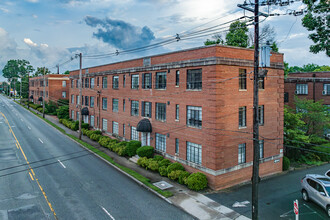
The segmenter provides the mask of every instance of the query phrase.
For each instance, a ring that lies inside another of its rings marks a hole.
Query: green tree
[[[330,66],[322,65],[324,66],[320,66],[313,71],[316,72],[329,71],[330,73]]]
[[[323,136],[325,130],[330,128],[330,118],[329,109],[330,108],[325,105],[323,105],[323,100],[315,102],[313,100],[301,99],[295,97],[295,101],[296,109],[301,112],[300,113],[302,117],[300,118],[305,122],[305,126],[306,134],[309,135]]]
[[[17,59],[19,60],[9,60],[5,66],[2,71],[3,75],[3,77],[8,78],[13,78],[22,77],[26,75],[26,74],[34,71],[34,68],[31,66],[29,61],[25,60],[21,60]]]
[[[48,68],[44,67],[37,67],[37,69],[33,75],[33,77],[35,77],[44,75],[44,68],[45,70],[45,75],[50,74],[51,74],[51,72]]]
[[[69,75],[70,73],[70,71],[68,70],[63,73],[65,75]]]
[[[276,42],[274,41],[271,45],[271,50],[274,52],[279,52],[278,46]]]
[[[285,63],[285,70],[286,73],[299,72],[313,72],[326,71],[330,71],[330,66],[325,65],[321,66],[320,66],[316,64],[308,64],[301,66],[303,67],[295,66],[289,67],[289,64],[287,63]]]
[[[248,29],[246,23],[244,22],[237,21],[230,24],[229,32],[226,35],[226,45],[233,46],[241,47],[246,48],[248,47],[248,43],[249,41],[247,33],[248,33]]]
[[[221,35],[219,34],[217,34],[211,37],[215,40],[211,40],[207,39],[204,43],[205,46],[210,45],[216,44],[220,44],[222,45],[224,44],[224,40],[223,40]]]
[[[330,0],[303,0],[304,3],[307,4],[308,13],[304,16],[302,20],[302,25],[309,31],[314,32],[308,36],[315,44],[310,46],[310,52],[314,53],[318,53],[325,50],[326,55],[330,57],[330,33],[329,29],[330,23],[330,14],[329,16]]]

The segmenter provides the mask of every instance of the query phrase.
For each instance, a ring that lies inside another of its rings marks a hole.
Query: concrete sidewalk
[[[117,163],[133,170],[149,179],[151,183],[155,183],[160,181],[164,181],[172,185],[173,187],[167,190],[173,193],[173,197],[166,198],[156,192],[123,171],[117,167],[110,163],[107,163],[119,171],[131,178],[142,186],[146,188],[154,193],[158,196],[164,199],[168,202],[182,209],[196,218],[204,220],[215,219],[222,219],[226,220],[233,219],[241,220],[245,220],[250,219],[216,202],[200,193],[195,192],[190,190],[186,187],[175,182],[165,177],[160,176],[159,174],[155,172],[149,171],[139,166],[132,160],[128,160],[127,158],[119,156],[115,153],[101,146],[96,142],[91,140],[86,136],[82,136],[82,140],[107,154]],[[52,122],[61,128],[65,130],[66,133],[78,137],[78,132],[72,130],[59,123],[58,117],[46,115],[45,117]],[[36,113],[40,114],[39,112]]]

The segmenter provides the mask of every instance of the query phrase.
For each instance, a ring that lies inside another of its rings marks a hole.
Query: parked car
[[[325,176],[330,178],[330,170],[328,170],[327,172],[326,170]]]
[[[328,217],[330,217],[330,178],[326,176],[314,174],[307,174],[301,181],[301,191],[303,200],[306,201],[311,200],[326,210]]]

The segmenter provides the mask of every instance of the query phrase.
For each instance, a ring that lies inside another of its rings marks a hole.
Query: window
[[[102,108],[103,110],[107,110],[107,98],[102,98]]]
[[[125,88],[126,80],[126,75],[123,75],[123,88]]]
[[[245,106],[243,107],[239,107],[239,127],[246,127],[246,108]]]
[[[136,130],[136,127],[133,127],[132,125],[131,130],[131,140],[137,140],[138,142],[139,138],[139,134]]]
[[[308,93],[308,85],[306,84],[296,84],[296,89],[295,93],[298,94],[302,94],[307,95]]]
[[[92,95],[90,98],[90,107],[92,107],[93,109],[94,105],[94,97]]]
[[[166,121],[166,103],[156,103],[156,120],[165,121]]]
[[[158,89],[166,89],[167,73],[165,72],[160,72],[156,73],[156,83],[155,88]]]
[[[107,131],[107,119],[102,119],[102,129],[103,131]]]
[[[89,118],[88,115],[82,115],[83,117],[83,123],[88,123]]]
[[[79,120],[79,117],[80,115],[78,110],[76,113],[76,120]]]
[[[90,125],[93,127],[95,127],[95,120],[93,115],[91,115],[90,118],[90,123],[91,121]]]
[[[322,94],[325,95],[330,95],[330,84],[324,84],[324,88]]]
[[[190,142],[187,142],[187,161],[189,161],[193,163],[200,164],[202,163],[202,147],[201,145]]]
[[[80,102],[80,96],[78,94],[76,97],[76,104],[78,104],[79,106]]]
[[[62,87],[66,87],[66,81],[62,81]]]
[[[238,151],[238,164],[241,164],[246,162],[246,145],[245,143],[243,144],[239,144]]]
[[[187,106],[187,125],[190,126],[194,127],[201,128],[202,124],[202,107],[191,106]]]
[[[192,70],[187,70],[187,89],[191,89],[200,90],[202,89],[202,69],[194,69]]]
[[[125,124],[123,124],[123,125],[123,136],[124,138],[126,133]]]
[[[151,73],[146,73],[142,75],[142,88],[145,89],[151,89],[152,87]]]
[[[131,115],[134,116],[138,116],[139,114],[139,101],[131,101]]]
[[[118,136],[119,132],[118,126],[119,128],[118,122],[113,121],[112,124],[112,132],[113,134],[117,134]]]
[[[176,81],[175,85],[178,86],[179,86],[180,72],[178,69],[176,72]]]
[[[239,90],[245,90],[247,89],[246,82],[246,69],[239,69]]]
[[[264,78],[259,78],[258,81],[258,88],[260,89],[264,89]]]
[[[264,105],[260,105],[262,106],[259,106],[258,110],[259,112],[258,111],[259,117],[259,125],[264,125]]]
[[[156,133],[156,140],[155,149],[162,152],[166,152],[166,136],[158,133]]]
[[[94,88],[95,80],[96,79],[92,78],[90,80],[90,88]]]
[[[73,88],[74,84],[74,80],[71,80],[71,88]],[[33,85],[31,86],[34,86],[34,82]]]
[[[125,112],[125,99],[123,99],[123,112]]]
[[[179,154],[179,140],[177,137],[175,140],[175,154]]]
[[[179,106],[180,105],[176,104],[176,110],[175,119],[178,120],[179,120]]]
[[[74,95],[71,95],[71,104],[74,104]]]
[[[284,102],[289,102],[289,94],[290,93],[286,92],[284,94]]]
[[[259,140],[259,144],[260,156],[259,158],[264,158],[264,140]]]
[[[89,78],[85,78],[85,88],[89,88]]]
[[[97,87],[99,87],[99,77],[97,77]]]
[[[89,106],[89,97],[87,96],[85,96],[85,106]]]
[[[84,105],[84,96],[82,96],[82,105]]]
[[[119,81],[119,76],[113,76],[113,89],[118,89]]]
[[[112,111],[114,112],[118,112],[118,99],[112,99]]]
[[[102,88],[107,88],[107,77],[102,77]]]
[[[79,80],[76,80],[76,88],[80,87],[79,86]]]
[[[74,112],[75,114],[74,110],[71,110],[71,119],[74,120]]]
[[[131,88],[134,89],[138,89],[139,87],[139,75],[132,75],[131,80]]]
[[[142,109],[141,116],[151,118],[151,113],[152,109],[151,105],[152,106],[151,102],[142,102]]]
[[[62,92],[62,98],[66,98],[66,92]],[[48,98],[48,95],[47,96]]]
[[[49,80],[47,78],[46,83],[47,88],[49,84]]]

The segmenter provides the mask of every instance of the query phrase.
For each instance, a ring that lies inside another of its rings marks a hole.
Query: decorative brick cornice
[[[84,74],[84,76],[90,77],[97,76],[103,76],[116,74],[135,73],[142,72],[159,71],[163,70],[183,68],[196,67],[204,66],[219,65],[239,66],[244,67],[253,67],[254,65],[253,61],[251,60],[240,59],[223,57],[210,57],[208,58],[196,59],[169,63],[159,64],[148,66],[128,68],[96,72]],[[271,63],[271,69],[284,69],[283,63]],[[79,74],[69,77],[73,79],[78,78]]]
[[[285,83],[289,83],[310,82],[330,82],[330,78],[322,78],[306,77],[298,77],[294,78],[289,78],[285,79]]]

